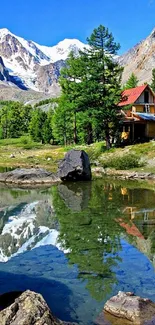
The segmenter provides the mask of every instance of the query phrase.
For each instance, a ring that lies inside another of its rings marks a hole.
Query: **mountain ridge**
[[[88,47],[89,45],[83,43],[77,39],[66,39],[53,46],[40,45],[32,40],[26,40],[23,38],[15,35],[6,28],[2,28],[0,31],[0,55],[1,59],[0,64],[0,99],[11,99],[28,101],[26,100],[32,98],[39,99],[58,96],[60,93],[60,87],[58,81],[61,69],[65,64],[67,57],[72,49],[76,55],[78,51]],[[133,71],[139,80],[139,84],[142,84],[146,82],[150,83],[152,76],[152,70],[155,66],[155,27],[148,37],[137,44],[122,55],[115,58],[124,69],[122,80],[123,85],[127,80]]]
[[[36,42],[30,41],[15,35],[6,28],[2,28],[4,29],[0,29],[0,55],[2,58],[5,66],[9,73],[9,75],[13,77],[13,81],[16,85],[20,84],[20,89],[22,84],[24,89],[30,89],[39,92],[48,93],[52,93],[58,84],[58,78],[60,74],[60,69],[64,64],[64,62],[67,58],[72,49],[76,55],[78,53],[79,49],[83,49],[86,45],[78,40],[74,39],[66,39],[60,42],[56,45],[52,47],[45,46],[37,44]]]

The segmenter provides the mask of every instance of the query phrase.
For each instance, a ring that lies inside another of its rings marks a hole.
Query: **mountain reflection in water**
[[[155,293],[153,289],[155,283],[153,266],[155,261],[155,191],[139,188],[139,184],[135,182],[104,181],[99,180],[93,182],[60,184],[49,189],[42,189],[34,190],[0,187],[0,263],[0,270],[1,278],[5,277],[0,286],[0,293],[11,290],[24,290],[28,288],[42,292],[52,309],[60,318],[77,321],[81,324],[91,324],[103,307],[105,301],[119,290],[132,291],[136,293],[155,300]],[[70,307],[63,313],[56,304],[51,302],[57,294],[57,304],[63,309],[64,298],[68,295],[73,297],[69,303]],[[67,291],[56,286],[51,289],[49,283],[46,287],[47,279],[53,283],[58,279],[63,287],[68,287]],[[14,283],[7,283],[7,277],[14,277]],[[60,298],[57,290],[61,292]],[[35,278],[32,283],[31,277]]]

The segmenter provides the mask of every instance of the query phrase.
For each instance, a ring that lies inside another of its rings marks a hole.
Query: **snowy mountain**
[[[12,78],[12,82],[22,89],[33,89],[31,90],[47,93],[57,92],[59,89],[58,82],[58,78],[60,74],[60,70],[68,56],[71,50],[77,54],[79,50],[87,46],[78,40],[74,39],[66,39],[60,42],[56,46],[51,47],[40,45],[32,41],[28,41],[11,33],[8,29],[4,28],[0,30],[0,55],[3,60],[5,68],[8,70],[9,74]]]
[[[40,45],[33,41],[29,41],[12,33],[8,29],[4,28],[0,30],[0,99],[13,99],[25,101],[39,100],[45,98],[58,96],[60,93],[60,88],[58,82],[61,68],[65,65],[66,60],[71,50],[73,50],[76,55],[80,49],[82,50],[89,45],[83,43],[76,39],[65,39],[54,46],[46,46]],[[150,35],[123,55],[116,58],[124,68],[122,83],[125,83],[132,71],[137,75],[140,84],[146,82],[150,83],[152,75],[152,70],[155,66],[155,28]]]
[[[64,40],[60,42],[55,46],[52,47],[42,46],[36,43],[34,43],[40,50],[50,58],[51,62],[55,62],[61,60],[66,60],[70,52],[72,51],[76,54],[78,54],[78,51],[84,49],[84,47],[88,47],[88,45],[83,43],[76,39],[64,39]]]

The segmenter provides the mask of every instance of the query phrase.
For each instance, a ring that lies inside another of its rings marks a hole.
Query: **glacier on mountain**
[[[65,39],[54,46],[48,46],[40,45],[35,42],[26,40],[24,38],[17,36],[11,32],[6,28],[2,28],[0,31],[0,55],[2,58],[5,66],[9,72],[10,76],[14,78],[15,83],[18,84],[19,79],[24,88],[30,89],[41,92],[51,92],[52,88],[57,84],[59,75],[56,74],[56,70],[58,74],[61,72],[57,70],[57,62],[62,62],[62,66],[69,54],[71,50],[77,55],[79,50],[82,50],[89,45],[83,43],[76,39]],[[48,84],[47,79],[49,74],[54,77],[50,79]],[[44,83],[47,85],[44,87]],[[61,69],[60,63],[59,64]]]

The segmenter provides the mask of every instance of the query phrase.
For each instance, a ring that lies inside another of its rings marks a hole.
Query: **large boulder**
[[[58,173],[58,177],[63,181],[90,181],[91,179],[91,171],[89,158],[86,152],[82,150],[76,150],[72,149],[66,154],[64,159],[61,162],[59,166]]]
[[[31,291],[28,290],[23,293],[8,307],[0,312],[0,324],[3,325],[68,325],[72,323],[63,322],[58,319],[53,315],[45,301],[41,295]]]
[[[137,296],[130,292],[122,292],[120,291],[117,295],[109,299],[106,303],[104,307],[104,311],[105,311],[116,317],[124,319],[131,322],[135,325],[155,325],[155,303],[148,299]],[[111,324],[115,324],[112,321]]]
[[[48,171],[42,168],[32,168],[28,169],[24,168],[18,168],[14,170],[8,172],[0,173],[0,182],[18,184],[37,184],[48,183],[52,183],[58,180],[56,175],[55,175]]]

